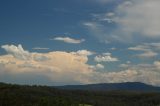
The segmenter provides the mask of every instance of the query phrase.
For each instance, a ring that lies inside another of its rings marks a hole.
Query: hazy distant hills
[[[127,82],[123,83],[104,83],[96,84],[80,85],[73,85],[59,86],[56,88],[71,90],[85,90],[100,91],[105,91],[118,90],[133,91],[148,91],[146,92],[150,91],[148,92],[155,91],[159,91],[160,93],[160,87],[156,87],[151,85],[143,84],[145,83],[135,82]]]

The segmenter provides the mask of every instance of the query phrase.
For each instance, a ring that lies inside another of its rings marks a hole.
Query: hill
[[[110,91],[114,90],[131,91],[140,91],[145,92],[143,91],[151,92],[155,91],[160,92],[160,87],[156,87],[151,85],[143,84],[145,83],[135,82],[128,82],[124,83],[104,83],[96,84],[80,85],[72,85],[60,86],[56,87],[61,89],[76,90],[84,90],[99,91]]]

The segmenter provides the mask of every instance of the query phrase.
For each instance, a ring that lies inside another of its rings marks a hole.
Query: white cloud
[[[102,64],[98,64],[94,66],[87,64],[88,60],[87,54],[85,55],[80,55],[77,53],[61,51],[56,51],[45,53],[37,53],[29,52],[23,49],[22,46],[6,45],[5,45],[1,47],[9,53],[5,55],[0,55],[0,80],[3,81],[18,83],[23,83],[30,84],[31,81],[34,84],[49,84],[47,83],[52,84],[55,82],[63,84],[84,83],[84,84],[93,83],[109,83],[126,82],[130,81],[131,82],[138,81],[154,85],[160,85],[160,77],[159,79],[160,73],[160,62],[156,61],[152,64],[145,64],[131,65],[130,62],[127,62],[128,66],[127,69],[120,71],[119,70],[111,72],[106,70]],[[109,56],[112,54],[108,53],[105,53],[101,56]],[[25,57],[26,53],[29,58]],[[21,56],[17,56],[18,53]],[[103,71],[98,71],[100,70],[105,70]]]
[[[3,64],[3,70],[7,70],[8,73],[12,75],[18,75],[18,76],[25,73],[34,73],[35,75],[40,74],[40,75],[48,78],[53,81],[60,81],[68,83],[71,82],[76,82],[87,83],[88,81],[88,77],[87,77],[92,71],[89,67],[91,66],[87,64],[88,58],[87,56],[92,54],[90,52],[86,50],[87,51],[84,50],[76,52],[73,53],[73,52],[68,53],[68,52],[55,51],[46,53],[37,53],[29,52],[24,50],[21,45],[18,45],[18,47],[13,45],[5,45],[1,47],[9,54],[0,56],[0,62],[2,66]],[[4,71],[3,74],[5,73]]]
[[[159,8],[160,1],[158,0],[130,0],[132,1],[127,1],[119,5],[117,9],[115,10],[117,17],[115,21],[118,26],[116,32],[119,33],[119,37],[120,36],[127,39],[127,38],[132,40],[136,40],[138,38],[142,37],[141,39],[145,38],[146,37],[154,39],[156,39],[160,37],[160,20],[159,22],[160,15],[159,10],[160,12],[160,6]],[[135,35],[138,34],[137,36]]]
[[[77,44],[81,43],[85,41],[85,39],[79,39],[81,40],[71,38],[69,37],[54,37],[56,38],[50,40],[53,40],[62,41],[66,43],[70,43]]]
[[[131,61],[126,61],[126,63],[122,64],[119,65],[120,68],[127,68],[131,65]]]
[[[91,33],[92,34],[98,38],[100,39],[98,40],[105,42],[106,40],[110,42],[114,41],[127,42],[142,42],[150,40],[154,41],[158,39],[160,39],[160,20],[159,22],[160,16],[160,9],[159,4],[160,6],[160,1],[158,0],[134,0],[126,1],[122,2],[111,12],[95,14],[92,14],[93,17],[92,17],[91,21],[87,24],[86,25]],[[109,24],[110,24],[116,27],[111,28]]]
[[[160,43],[145,43],[145,45],[149,46],[151,48],[159,51],[160,49]]]
[[[154,43],[143,43],[143,44],[132,47],[129,47],[128,50],[139,51],[152,51],[150,50],[159,51],[160,49],[160,43],[156,43],[158,42]]]
[[[134,47],[130,47],[127,49],[131,50],[136,51],[149,51],[151,49],[146,45],[138,45]]]
[[[132,62],[130,61],[125,62],[128,64],[129,64]]]
[[[117,48],[113,47],[109,49],[113,50],[117,50]]]
[[[138,51],[142,51],[143,53],[137,54],[135,55],[141,58],[150,58],[155,57],[159,54],[158,53],[154,51],[158,48],[159,48],[159,44],[157,43],[145,43],[145,44],[134,46],[136,47],[129,47],[128,50]]]
[[[30,56],[29,52],[24,50],[22,47],[22,45],[18,45],[17,47],[13,45],[5,45],[1,46],[3,49],[5,49],[5,51],[9,54],[10,54],[16,58],[26,60],[30,58]]]
[[[103,69],[105,68],[103,64],[97,64],[95,65],[90,65],[90,69],[97,71],[101,70],[105,70]]]
[[[128,68],[130,66],[127,64],[120,64],[119,67],[122,68]]]
[[[118,58],[113,57],[112,58],[111,53],[103,53],[103,55],[99,55],[94,58],[95,61],[98,62],[112,62],[119,61]]]
[[[96,67],[98,69],[104,69],[104,65],[100,64],[97,64]]]
[[[160,63],[159,61],[155,61],[155,62],[152,63],[154,64],[145,64],[131,65],[130,63],[129,67],[127,67],[128,69],[133,70],[137,72],[137,75],[133,77],[135,77],[135,80],[145,82],[143,83],[153,84],[151,85],[156,85],[156,86],[160,84],[160,79],[158,77],[160,74],[160,70],[159,72],[160,66],[159,68]]]
[[[147,51],[141,54],[137,54],[138,57],[143,58],[152,58],[157,56],[159,54],[153,51]]]
[[[89,56],[94,54],[96,53],[86,50],[79,50],[76,52],[72,52],[72,54],[80,55],[85,56]]]

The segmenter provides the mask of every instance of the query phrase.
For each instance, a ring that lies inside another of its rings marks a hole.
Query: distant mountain
[[[127,82],[123,83],[104,83],[96,84],[80,85],[72,85],[58,86],[57,88],[69,90],[84,90],[99,91],[105,91],[118,90],[133,91],[148,91],[146,92],[150,91],[148,92],[155,91],[159,91],[160,93],[160,87],[156,87],[151,85],[143,84],[145,83],[135,82]]]

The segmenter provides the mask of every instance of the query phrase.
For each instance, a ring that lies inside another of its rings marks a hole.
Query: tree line
[[[91,91],[71,90],[65,90],[44,86],[37,86],[17,85],[0,83],[0,106],[160,106],[160,93],[156,92],[141,92],[131,91],[133,92],[127,91]]]

